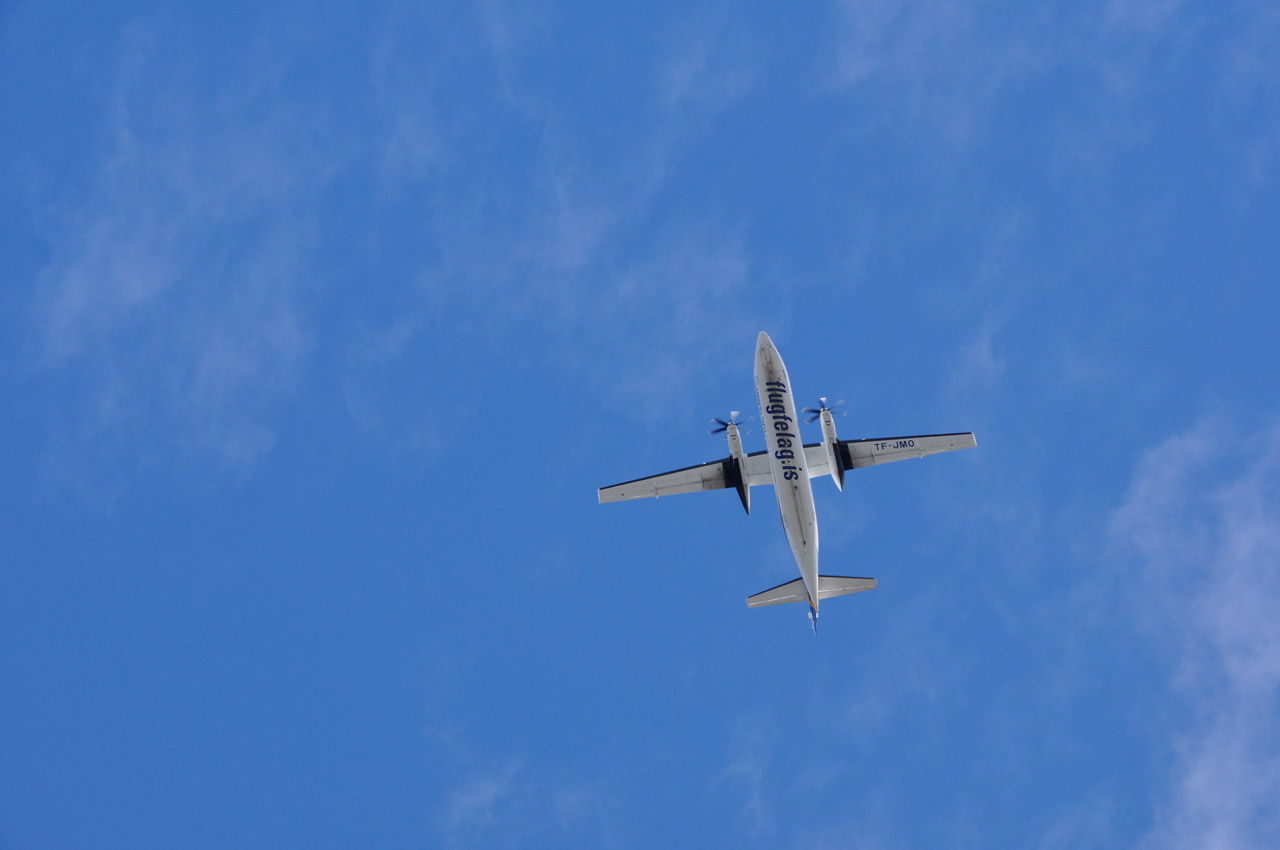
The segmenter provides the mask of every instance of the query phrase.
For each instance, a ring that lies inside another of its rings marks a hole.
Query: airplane
[[[750,487],[773,484],[786,537],[802,577],[747,597],[748,608],[807,601],[809,621],[816,635],[820,600],[876,588],[875,578],[819,575],[818,570],[818,527],[810,479],[828,474],[842,492],[845,472],[873,465],[976,447],[976,438],[972,432],[847,440],[838,440],[832,412],[823,396],[818,408],[804,408],[808,423],[821,419],[822,442],[803,444],[799,432],[799,423],[788,373],[778,350],[765,331],[757,339],[754,370],[757,396],[767,450],[744,454],[736,411],[727,420],[713,419],[717,426],[711,433],[726,433],[730,457],[605,487],[598,489],[599,504],[715,489],[736,489],[744,509],[750,514]]]

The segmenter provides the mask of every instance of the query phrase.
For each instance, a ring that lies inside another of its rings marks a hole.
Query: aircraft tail
[[[808,592],[801,577],[746,598],[747,604],[751,608],[808,600]],[[872,578],[820,575],[818,583],[818,600],[877,588],[876,579]]]

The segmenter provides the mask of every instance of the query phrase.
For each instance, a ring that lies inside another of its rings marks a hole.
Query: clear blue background
[[[1280,844],[1280,82],[1280,8],[1271,2],[907,3],[489,3],[223,5],[8,3],[0,12],[0,846],[16,848],[329,847],[1274,847]],[[978,450],[856,473],[843,492],[815,481],[825,572],[879,577],[878,591],[827,603],[816,639],[796,606],[748,612],[742,598],[796,575],[767,488],[746,517],[732,491],[599,507],[597,486],[724,456],[707,420],[752,406],[751,352],[760,329],[777,342],[801,399],[845,398],[844,438],[974,429]]]

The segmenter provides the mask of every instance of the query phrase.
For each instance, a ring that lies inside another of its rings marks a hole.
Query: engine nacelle
[[[737,489],[741,502],[748,515],[750,511],[750,491],[747,473],[746,459],[738,426],[731,422],[726,425],[726,435],[729,447],[730,456],[726,463],[725,475],[727,484]]]
[[[820,418],[823,435],[823,442],[831,477],[836,484],[837,488],[842,491],[843,487],[844,468],[839,461],[838,452],[838,440],[832,411],[824,406],[820,412]]]

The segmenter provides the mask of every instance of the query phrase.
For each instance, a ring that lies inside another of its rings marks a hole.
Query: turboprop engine
[[[839,490],[843,489],[844,467],[839,463],[837,454],[838,446],[838,439],[834,422],[833,412],[827,404],[827,397],[819,397],[820,408],[804,408],[803,412],[809,415],[806,420],[807,424],[820,419],[823,435],[823,444],[831,476]],[[842,405],[845,400],[838,400],[832,407]]]
[[[708,433],[726,433],[731,457],[726,461],[725,476],[727,485],[736,488],[744,508],[749,515],[750,509],[750,490],[746,470],[746,458],[743,451],[738,422],[739,411],[732,411],[728,422],[715,417],[711,421],[718,426]]]

